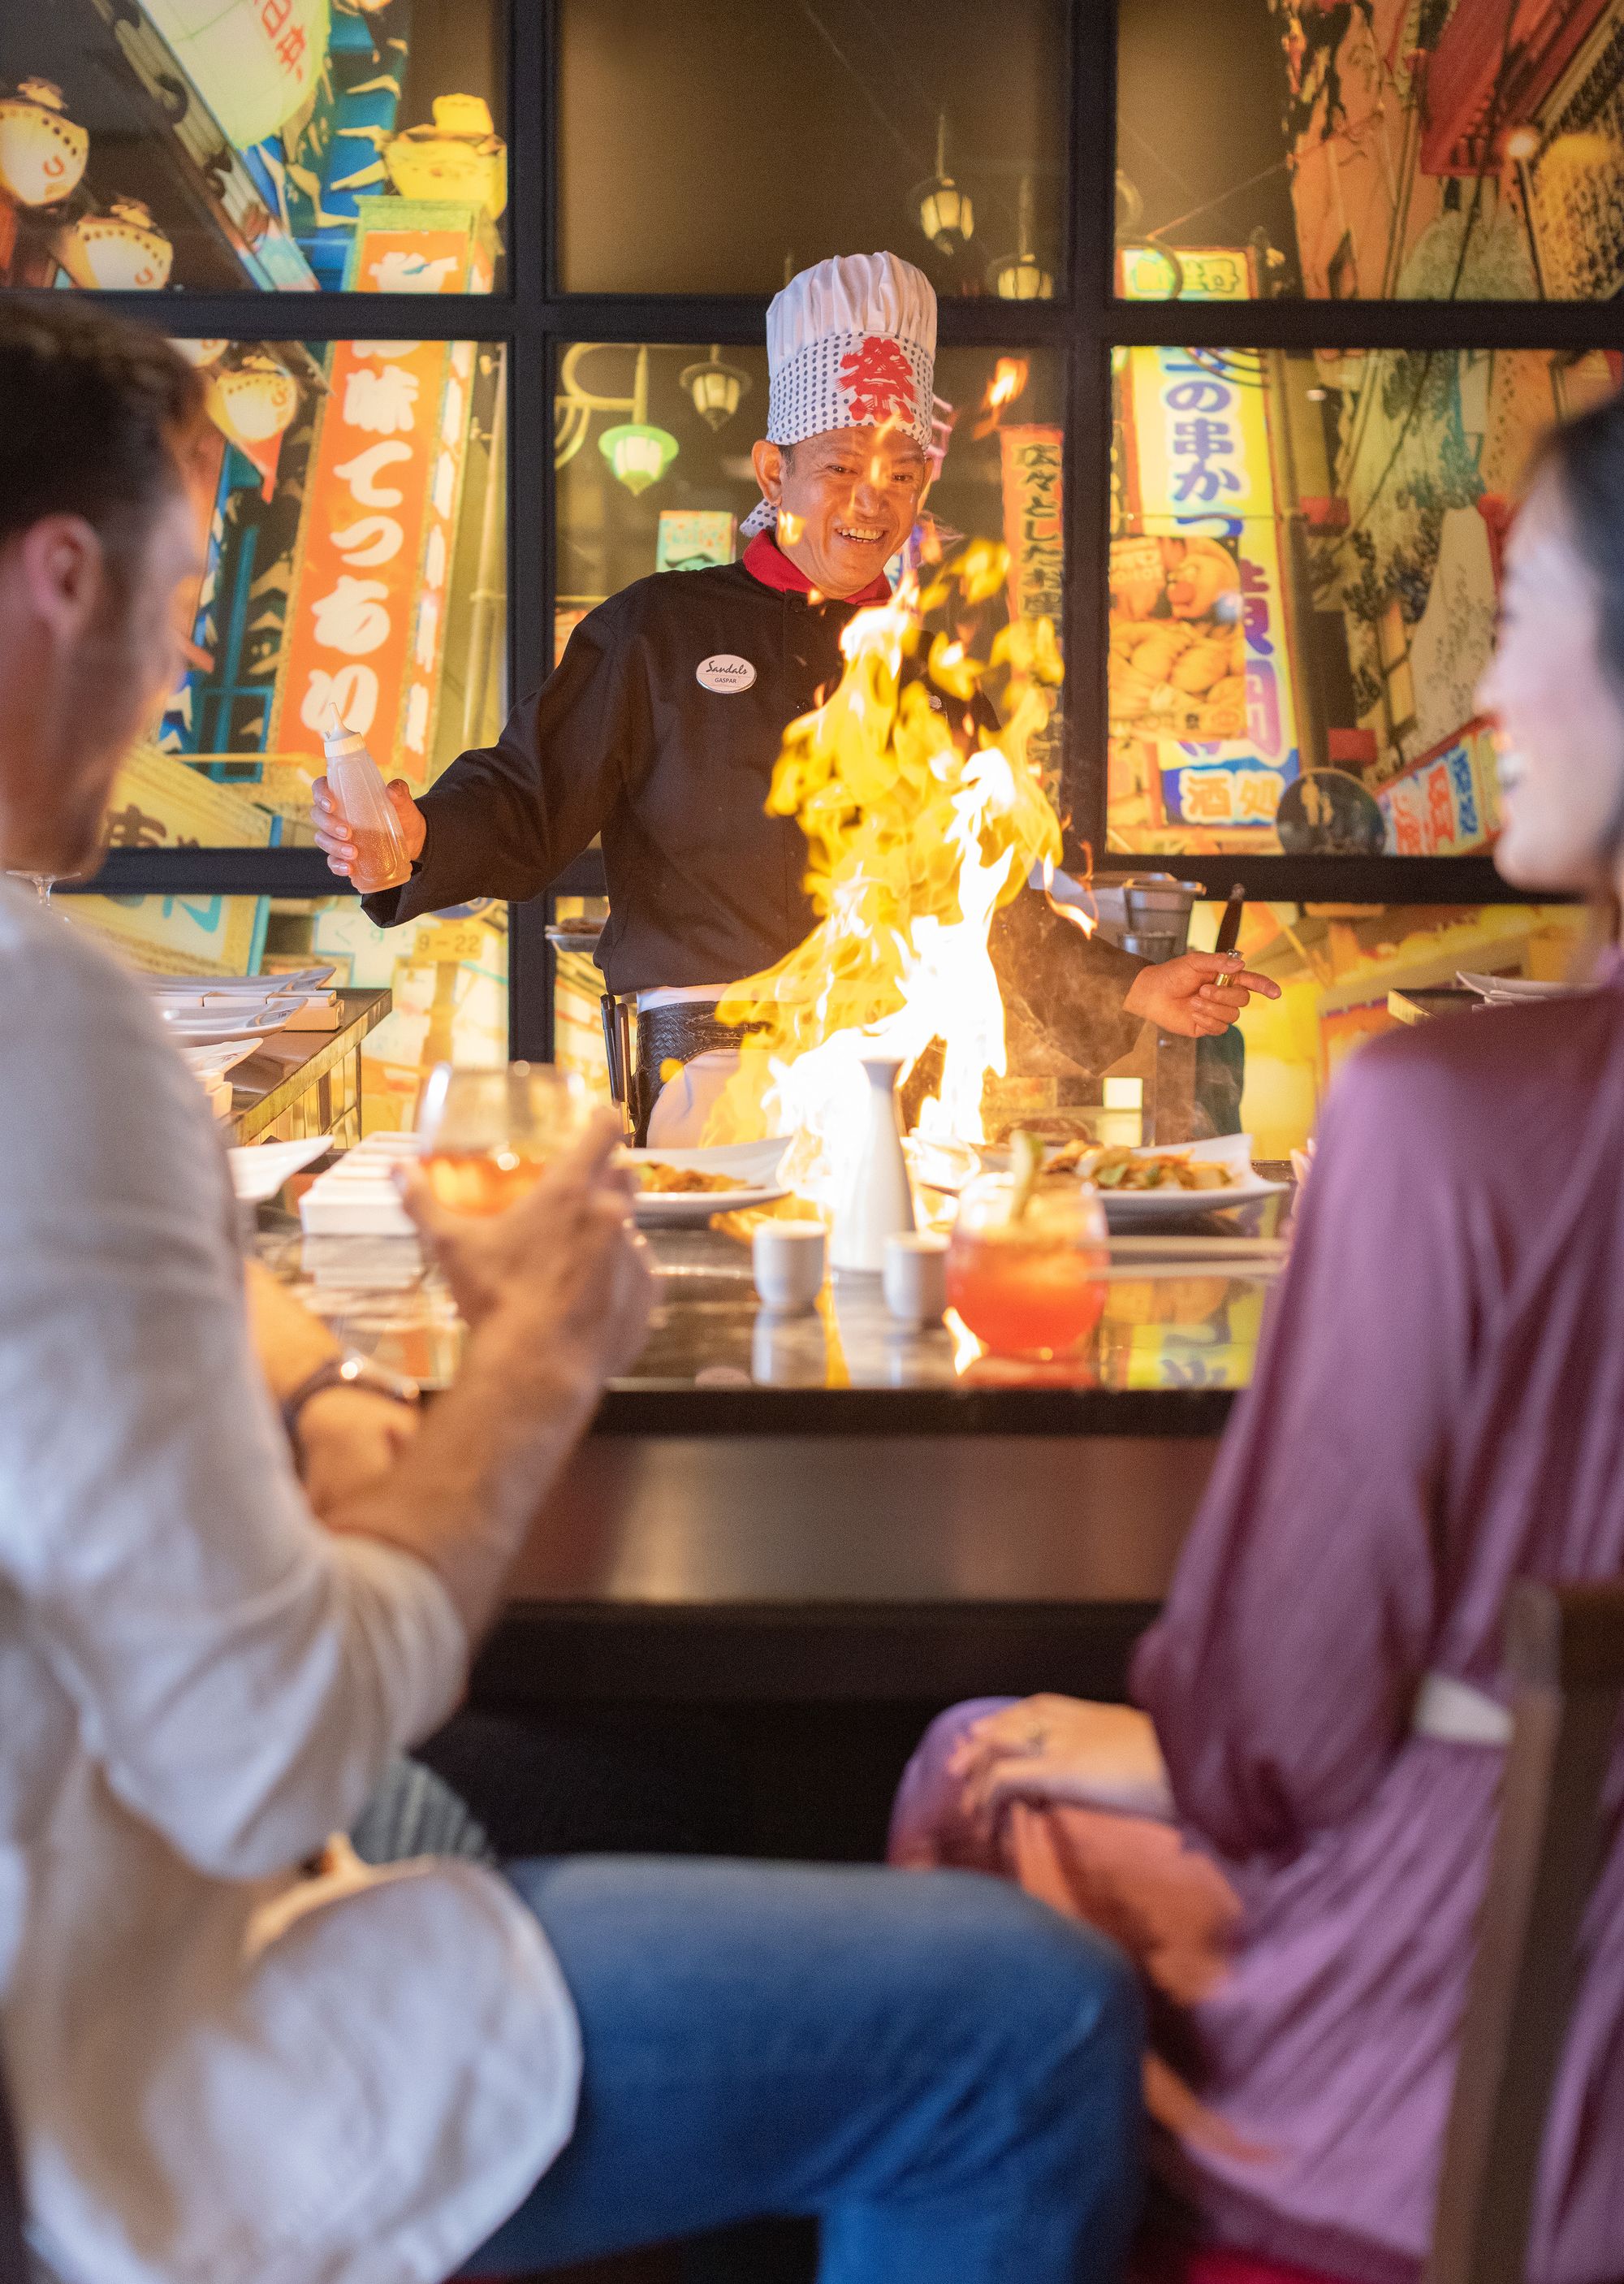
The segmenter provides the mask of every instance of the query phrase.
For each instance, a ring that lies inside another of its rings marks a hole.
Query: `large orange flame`
[[[987,943],[995,911],[1023,888],[1033,868],[1059,857],[1061,830],[1027,746],[1047,718],[1062,668],[1050,622],[1017,622],[1000,630],[985,661],[941,633],[928,645],[929,680],[906,672],[924,640],[924,617],[957,596],[972,606],[998,591],[1008,567],[1003,549],[976,542],[923,594],[907,579],[889,603],[859,613],[842,639],[847,666],[834,693],[787,731],[769,795],[769,812],[797,817],[808,842],[807,887],[818,919],[809,936],[778,966],[735,987],[718,1010],[723,1022],[759,1027],[741,1043],[741,1067],[711,1116],[707,1140],[792,1132],[785,1178],[814,1202],[833,1201],[846,1143],[860,1130],[865,1084],[859,1058],[882,1052],[900,1057],[907,1073],[934,1040],[943,1046],[941,1078],[917,1117],[920,1132],[979,1141],[985,1081],[1006,1069],[1003,1011]],[[986,684],[1004,716],[996,736],[977,724],[972,701]]]

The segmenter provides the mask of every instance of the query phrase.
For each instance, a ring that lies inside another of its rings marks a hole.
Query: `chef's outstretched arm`
[[[1269,978],[1241,968],[1237,957],[1190,951],[1170,961],[1152,965],[1112,945],[1101,934],[1087,934],[1053,908],[1040,890],[1027,888],[995,915],[988,946],[1007,1006],[1017,1001],[1030,1012],[1033,1023],[1079,1068],[1097,1073],[1131,1051],[1145,1021],[1154,1021],[1161,1031],[1198,1038],[1227,1030],[1254,993],[1278,998],[1280,988]]]
[[[417,802],[399,779],[388,788],[415,865],[405,886],[363,898],[368,916],[386,926],[480,897],[524,901],[543,892],[600,831],[621,795],[625,772],[647,739],[640,678],[629,660],[621,597],[593,611],[574,631],[558,668],[540,690],[516,707],[495,746],[464,752]],[[314,791],[316,837],[334,872],[348,878],[356,853],[321,779]]]
[[[1281,997],[1280,987],[1269,978],[1239,966],[1235,956],[1191,950],[1163,963],[1142,965],[1124,996],[1123,1005],[1128,1014],[1156,1022],[1161,1031],[1196,1038],[1218,1035],[1230,1029],[1254,993],[1271,999]]]

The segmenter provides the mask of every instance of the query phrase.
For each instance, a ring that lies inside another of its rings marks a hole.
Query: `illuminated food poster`
[[[1204,827],[1234,848],[1271,841],[1283,790],[1300,771],[1275,516],[1276,498],[1261,374],[1253,362],[1163,348],[1130,349],[1118,457],[1121,477],[1111,560],[1109,708],[1114,805],[1136,805],[1144,831]]]

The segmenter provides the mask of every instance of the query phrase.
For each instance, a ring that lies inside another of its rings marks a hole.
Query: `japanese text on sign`
[[[310,473],[269,745],[287,751],[319,753],[331,707],[349,728],[367,739],[379,764],[399,768],[417,789],[426,785],[474,355],[473,343],[355,341],[337,345]]]

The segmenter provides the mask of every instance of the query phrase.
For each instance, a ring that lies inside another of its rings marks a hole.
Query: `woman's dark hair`
[[[1547,473],[1556,477],[1579,549],[1596,585],[1604,666],[1624,700],[1624,394],[1613,395],[1547,433],[1534,453],[1525,483],[1525,491]]]
[[[0,546],[45,516],[66,513],[84,517],[117,553],[139,544],[153,517],[181,482],[187,456],[204,418],[204,389],[198,373],[163,337],[147,328],[105,317],[63,294],[60,307],[0,301]]]

